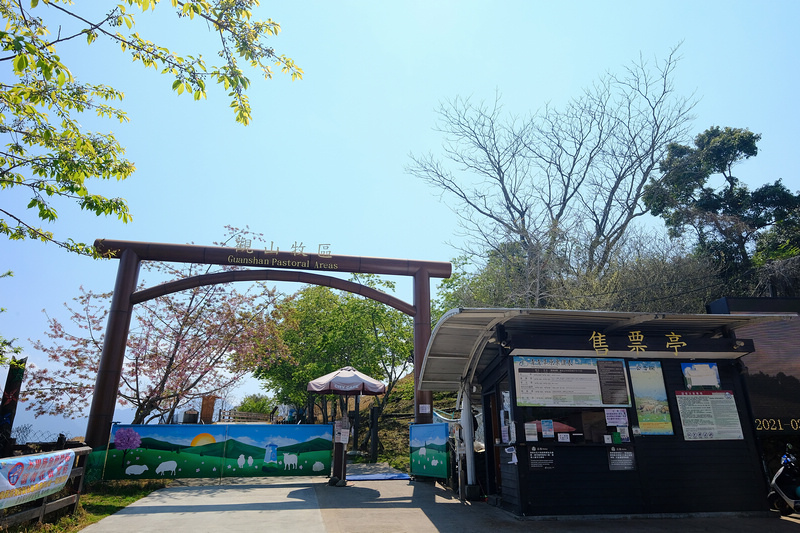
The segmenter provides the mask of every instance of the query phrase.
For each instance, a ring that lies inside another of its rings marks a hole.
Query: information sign
[[[673,435],[673,430],[670,411],[660,362],[654,361],[629,361],[628,366],[631,378],[639,425],[633,434],[648,435]]]
[[[629,445],[614,445],[608,448],[608,461],[610,470],[615,471],[636,470],[636,465],[634,447]]]
[[[690,441],[705,440],[743,440],[743,433],[734,397],[732,391],[676,391],[676,397],[685,439]]]
[[[517,401],[518,406],[581,407],[627,407],[631,405],[625,365],[623,359],[611,359],[556,357],[514,357],[514,367],[516,375]]]
[[[531,446],[529,450],[529,465],[532,470],[550,470],[555,468],[555,457],[554,459],[555,452],[551,449],[544,447]]]

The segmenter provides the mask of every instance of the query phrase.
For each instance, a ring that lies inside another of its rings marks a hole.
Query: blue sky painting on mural
[[[800,183],[793,170],[794,132],[800,116],[794,93],[800,71],[798,65],[800,2],[780,0],[755,4],[746,1],[604,2],[585,1],[562,3],[518,0],[490,3],[473,0],[361,2],[325,2],[317,0],[300,7],[293,3],[262,4],[253,17],[279,21],[283,31],[270,43],[304,68],[304,80],[295,82],[282,75],[265,82],[254,80],[250,95],[254,119],[248,128],[235,123],[223,92],[211,90],[207,101],[195,102],[171,91],[171,80],[127,61],[113,47],[73,43],[59,51],[79,78],[124,90],[130,124],[103,123],[87,116],[87,127],[116,134],[138,171],[126,182],[103,184],[97,192],[128,199],[135,219],[126,225],[59,205],[59,222],[49,229],[88,243],[98,238],[209,245],[221,238],[226,225],[251,228],[286,251],[299,242],[311,249],[328,242],[334,254],[450,261],[462,241],[457,218],[433,190],[405,173],[409,153],[441,153],[442,135],[434,129],[438,103],[458,96],[491,101],[499,91],[506,113],[521,116],[549,105],[560,106],[607,71],[618,71],[632,60],[661,58],[681,42],[675,80],[679,93],[698,97],[692,131],[698,133],[713,125],[747,128],[762,135],[758,156],[737,167],[737,176],[752,187],[780,178],[794,192]],[[45,314],[64,319],[63,303],[77,295],[81,284],[88,290],[109,291],[114,285],[116,262],[90,260],[35,242],[8,242],[0,240],[0,271],[13,270],[14,278],[0,280],[0,333],[18,340],[32,364],[47,364],[27,340],[40,338],[47,327]],[[87,422],[51,417],[34,420],[22,403],[16,418],[20,422],[80,436]],[[395,279],[400,300],[411,301],[411,284]],[[165,30],[141,15],[140,33]],[[177,31],[168,38],[177,42],[191,38]],[[295,283],[279,286],[285,293],[300,289]],[[238,396],[259,390],[252,382]],[[119,421],[132,420],[122,410]]]

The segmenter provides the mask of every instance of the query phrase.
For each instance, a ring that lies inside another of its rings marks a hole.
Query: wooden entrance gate
[[[164,295],[194,287],[239,281],[290,281],[326,286],[362,295],[393,307],[414,318],[415,422],[432,423],[432,391],[419,391],[419,374],[431,332],[430,291],[430,278],[448,278],[453,268],[449,262],[440,262],[273,251],[251,249],[106,240],[96,240],[95,245],[98,252],[120,260],[86,433],[86,441],[93,449],[108,444],[124,359],[124,354],[134,305]],[[237,270],[197,276],[136,291],[140,264],[143,260],[235,266],[255,267],[250,270]],[[413,305],[374,289],[334,277],[310,273],[305,270],[407,276],[413,277]]]

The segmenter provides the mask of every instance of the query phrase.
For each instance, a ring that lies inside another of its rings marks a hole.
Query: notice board
[[[607,359],[576,357],[514,357],[517,405],[523,406],[572,407],[631,407],[631,402],[625,363],[623,359]]]

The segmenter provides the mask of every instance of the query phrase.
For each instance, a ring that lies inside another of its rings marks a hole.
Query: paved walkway
[[[95,524],[84,529],[83,533],[156,532],[182,533],[274,531],[280,533],[334,533],[523,532],[568,532],[589,533],[605,531],[654,533],[669,532],[694,533],[716,531],[751,533],[800,533],[800,517],[779,518],[775,515],[756,518],[712,515],[688,518],[610,518],[606,517],[547,519],[518,518],[486,503],[465,503],[437,484],[404,480],[349,481],[346,487],[329,487],[326,478],[312,477],[227,479],[223,484],[200,484],[196,481],[159,490]],[[348,475],[389,469],[384,465],[348,465]]]

